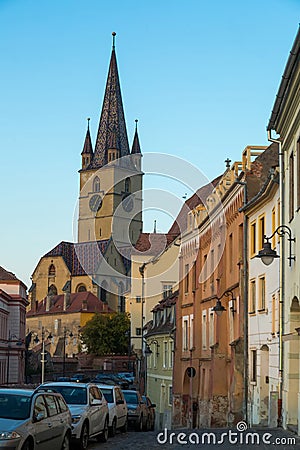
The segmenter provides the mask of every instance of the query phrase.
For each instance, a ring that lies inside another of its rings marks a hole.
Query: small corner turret
[[[141,169],[141,159],[142,155],[139,140],[137,127],[138,119],[136,119],[135,122],[136,124],[135,129],[135,133],[134,137],[131,151],[131,155],[135,168],[140,171]]]
[[[82,158],[82,168],[83,170],[87,169],[91,162],[94,154],[91,139],[89,125],[90,117],[86,120],[88,121],[88,125],[85,139],[82,154],[81,152]]]

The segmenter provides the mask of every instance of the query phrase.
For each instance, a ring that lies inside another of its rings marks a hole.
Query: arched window
[[[55,285],[53,284],[52,283],[50,287],[49,285],[48,291],[48,295],[57,295],[57,289]]]
[[[107,302],[107,282],[104,280],[101,285],[100,290],[100,300],[105,303]]]
[[[129,178],[126,178],[125,181],[125,191],[126,193],[130,193],[131,189],[131,182]]]
[[[49,267],[48,272],[48,276],[51,277],[55,277],[56,275],[56,270],[54,264],[51,264]]]
[[[100,180],[98,176],[96,176],[93,181],[93,192],[100,192]]]
[[[87,290],[85,285],[83,284],[79,284],[76,289],[76,292],[86,292]]]

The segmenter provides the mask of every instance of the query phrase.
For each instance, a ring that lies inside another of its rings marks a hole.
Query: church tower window
[[[100,180],[98,176],[96,176],[93,181],[93,192],[100,192]]]
[[[54,264],[51,264],[49,267],[48,272],[48,276],[51,277],[55,277],[56,275],[56,270]]]

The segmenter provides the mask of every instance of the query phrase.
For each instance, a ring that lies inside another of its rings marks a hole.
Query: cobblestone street
[[[282,450],[300,449],[300,438],[293,434],[285,430],[279,429],[253,429],[239,432],[235,429],[231,430],[225,429],[210,429],[208,430],[181,430],[162,432],[144,432],[140,433],[132,431],[122,434],[118,433],[114,438],[110,438],[106,444],[100,444],[93,441],[89,446],[90,450],[126,449],[139,450],[157,449],[160,448],[179,449],[183,447],[187,449],[198,448],[210,449],[214,448],[233,449],[267,449],[274,448]],[[161,444],[158,441],[158,436],[160,439]],[[170,434],[175,432],[175,435]]]

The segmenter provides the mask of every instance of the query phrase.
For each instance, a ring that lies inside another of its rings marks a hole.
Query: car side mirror
[[[45,417],[45,416],[44,412],[39,412],[38,414],[34,414],[33,419],[34,422],[38,422],[42,421]]]
[[[102,400],[97,399],[93,399],[91,402],[91,405],[94,406],[102,405]]]

